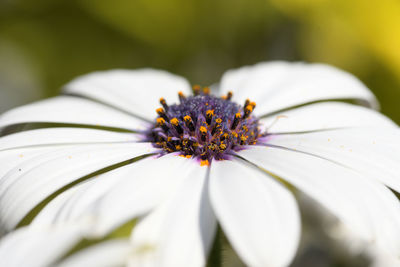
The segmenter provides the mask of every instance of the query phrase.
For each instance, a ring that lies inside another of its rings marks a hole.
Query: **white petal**
[[[33,220],[30,225],[52,226],[53,224],[69,222],[69,221],[74,222],[78,221],[84,225],[86,224],[90,229],[92,226],[90,221],[86,220],[69,220],[64,217],[71,217],[70,213],[74,212],[77,205],[81,206],[82,204],[78,202],[80,197],[84,196],[88,189],[89,188],[100,180],[102,176],[100,176],[84,181],[61,193],[57,196],[45,206]]]
[[[28,227],[21,228],[5,236],[0,242],[0,266],[15,267],[27,266],[32,267],[38,267],[49,266],[66,253],[79,241],[81,237],[79,227],[66,225],[60,225],[60,226],[48,228]]]
[[[233,99],[237,101],[241,104],[248,98],[258,103],[254,113],[259,115],[263,115],[283,109],[302,104],[320,100],[339,99],[351,99],[360,100],[367,103],[373,107],[377,107],[377,101],[371,92],[356,78],[350,74],[330,66],[321,64],[290,63],[288,62],[272,62],[270,63],[262,63],[252,66],[243,67],[239,69],[226,72],[223,76],[221,82],[221,93],[224,94],[229,91],[233,91]]]
[[[145,128],[148,123],[119,111],[101,104],[96,103],[92,101],[75,97],[63,96],[50,98],[13,109],[5,113],[0,116],[0,129],[12,125],[24,123],[55,123],[76,124],[80,124],[96,126],[113,127],[134,130],[140,130]]]
[[[164,71],[149,69],[140,69],[138,70],[115,70],[95,72],[75,79],[65,86],[65,92],[80,95],[98,100],[150,120],[156,117],[155,109],[159,107],[159,98],[164,97],[168,103],[178,103],[178,97],[177,93],[181,91],[185,94],[191,94],[190,84],[183,78]]]
[[[47,197],[59,189],[84,176],[109,166],[135,157],[154,152],[154,149],[147,143],[132,143],[128,144],[123,144],[89,145],[77,147],[61,149],[44,155],[40,155],[17,166],[6,174],[0,181],[0,218],[1,226],[7,230],[13,229],[24,216],[33,208]]]
[[[106,217],[105,222],[101,220],[96,220],[97,212],[99,208],[99,202],[111,189],[114,185],[118,183],[126,177],[132,178],[135,175],[137,175],[136,169],[140,169],[140,165],[144,164],[148,160],[143,160],[130,165],[128,165],[103,174],[76,185],[70,189],[63,192],[43,208],[39,214],[34,219],[32,223],[34,225],[48,225],[71,222],[72,223],[78,221],[89,226],[87,230],[86,234],[90,236],[95,232],[96,227],[96,223],[105,223],[110,220]],[[117,221],[119,218],[110,218]],[[157,167],[157,162],[153,165]],[[132,188],[133,193],[136,188]]]
[[[94,221],[93,234],[102,236],[124,223],[151,210],[158,205],[169,195],[173,192],[183,179],[187,178],[188,173],[193,173],[194,161],[171,154],[156,159],[152,158],[142,160],[131,166],[124,167],[106,174],[115,177],[121,177],[118,183],[108,189],[94,205],[90,206],[86,209],[81,210],[82,215],[88,214],[87,210],[91,210],[95,215]],[[96,185],[92,191],[97,191]]]
[[[39,155],[47,153],[51,151],[57,150],[57,148],[51,147],[35,147],[33,148],[26,148],[16,149],[4,151],[0,151],[0,181],[4,176],[4,175],[12,169],[26,161],[31,159]]]
[[[210,177],[210,200],[219,222],[227,237],[238,254],[248,266],[286,266],[292,261],[298,245],[300,232],[300,221],[298,209],[294,198],[290,192],[266,174],[250,165],[236,161],[227,161],[214,161],[211,166]]]
[[[193,166],[191,171],[173,195],[160,206],[138,223],[132,234],[132,244],[134,251],[130,263],[131,266],[152,266],[156,267],[169,266],[173,267],[178,266],[205,266],[208,253],[212,243],[216,227],[216,220],[209,202],[207,188],[208,180],[206,177],[207,168],[199,166],[197,162],[192,162]]]
[[[92,266],[99,267],[116,267],[125,266],[130,250],[130,245],[128,240],[109,240],[82,250],[69,257],[56,266],[59,267],[88,267]]]
[[[334,128],[353,127],[365,126],[376,127],[386,127],[397,128],[396,124],[388,118],[376,111],[360,106],[337,102],[324,102],[305,106],[279,113],[260,120],[264,129],[267,128],[269,133],[282,133],[308,131],[330,129]]]
[[[282,135],[271,137],[268,141],[269,144],[280,146],[318,155],[349,167],[356,170],[361,173],[366,177],[378,180],[400,193],[400,181],[399,177],[400,169],[400,129],[395,129],[353,128],[301,134],[294,134]]]
[[[45,146],[56,145],[84,144],[93,143],[112,143],[131,142],[139,140],[139,136],[132,133],[121,133],[102,130],[79,128],[60,128],[48,128],[26,131],[8,135],[0,138],[0,151],[25,147]]]
[[[357,235],[367,241],[373,242],[392,254],[399,255],[400,245],[400,203],[390,190],[378,182],[363,177],[349,168],[309,154],[269,147],[254,146],[240,152],[239,155],[291,183],[319,202],[339,218]]]
[[[193,168],[190,160],[172,155],[167,155],[160,158],[149,158],[141,160],[131,165],[128,165],[106,173],[73,188],[61,194],[44,208],[34,220],[32,224],[44,225],[78,221],[89,224],[90,228],[87,234],[90,236],[103,236],[124,223],[150,210],[160,203],[167,195],[171,194],[183,178],[187,177],[187,172]]]

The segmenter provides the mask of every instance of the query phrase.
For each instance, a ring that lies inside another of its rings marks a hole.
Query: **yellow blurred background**
[[[61,85],[78,75],[99,69],[152,67],[165,69],[187,77],[191,82],[205,85],[216,82],[226,69],[267,60],[281,59],[294,61],[325,62],[347,70],[356,75],[374,91],[381,103],[383,112],[400,124],[400,115],[398,104],[400,97],[400,0],[365,1],[361,0],[213,0],[112,0],[0,0],[0,111],[41,98],[58,94]]]

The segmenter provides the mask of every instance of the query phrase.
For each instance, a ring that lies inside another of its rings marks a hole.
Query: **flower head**
[[[391,190],[400,192],[400,141],[398,127],[386,117],[372,109],[378,106],[375,98],[363,84],[349,74],[328,66],[316,64],[273,62],[228,71],[223,77],[215,94],[208,88],[190,87],[186,80],[165,72],[147,69],[134,71],[118,70],[94,73],[78,78],[67,84],[63,95],[11,110],[0,117],[0,126],[6,133],[19,125],[30,124],[37,128],[4,135],[0,140],[0,227],[3,232],[10,232],[0,243],[0,266],[7,259],[7,266],[51,264],[63,257],[82,238],[97,240],[97,244],[66,258],[62,265],[89,263],[94,266],[102,262],[119,265],[180,266],[205,266],[218,224],[242,260],[249,266],[288,266],[295,255],[300,237],[300,216],[295,196],[298,190],[310,196],[335,216],[360,239],[376,245],[396,257],[400,250],[400,204]],[[125,223],[131,231],[131,240],[99,242]],[[51,256],[42,252],[44,246],[51,246]],[[23,259],[16,251],[22,248],[27,251]],[[28,226],[14,230],[28,221],[36,215]],[[354,104],[332,101],[348,99]],[[137,220],[134,227],[128,223]]]
[[[231,100],[232,93],[228,92],[227,96],[217,97],[209,94],[207,87],[200,91],[195,85],[194,90],[196,95],[187,97],[179,92],[180,103],[169,106],[164,98],[160,98],[160,103],[163,107],[156,110],[158,116],[155,123],[148,131],[144,140],[151,142],[157,147],[163,149],[161,154],[177,152],[183,157],[199,159],[202,165],[209,165],[213,159],[220,160],[228,159],[229,155],[244,148],[248,145],[255,145],[261,136],[258,119],[251,114],[257,104],[248,100],[247,99],[242,107]]]

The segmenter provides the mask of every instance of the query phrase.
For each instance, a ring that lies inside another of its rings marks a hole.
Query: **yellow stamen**
[[[182,91],[179,91],[178,94],[179,98],[181,101],[186,98]]]
[[[170,120],[171,124],[175,125],[173,126],[178,126],[179,124],[179,120],[176,118],[174,118]]]
[[[253,110],[253,106],[252,105],[248,105],[245,109],[246,112],[250,112],[250,114]]]
[[[158,125],[164,125],[165,124],[165,120],[162,118],[157,118],[156,120]]]
[[[209,126],[211,124],[213,116],[214,116],[214,110],[207,110],[206,113],[206,122]]]
[[[226,139],[230,136],[226,133],[224,133],[221,137],[220,139],[221,141]]]
[[[194,95],[198,95],[200,93],[201,87],[200,85],[193,85],[193,88],[192,86],[194,93]]]
[[[201,166],[209,166],[209,162],[206,158],[206,160],[201,160],[200,163]]]

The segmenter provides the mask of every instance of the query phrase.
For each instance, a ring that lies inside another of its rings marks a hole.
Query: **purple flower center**
[[[232,93],[220,98],[209,94],[209,89],[205,87],[202,91],[199,86],[194,86],[194,96],[185,97],[180,91],[179,95],[180,103],[178,104],[168,105],[163,97],[159,100],[162,107],[156,110],[158,117],[153,125],[146,135],[146,141],[152,142],[155,147],[161,148],[163,154],[177,152],[182,156],[189,158],[194,158],[199,159],[202,165],[209,165],[213,159],[218,160],[228,159],[234,152],[243,149],[248,145],[255,145],[260,134],[258,119],[251,114],[256,105],[254,102],[246,101],[243,106],[231,101]]]

